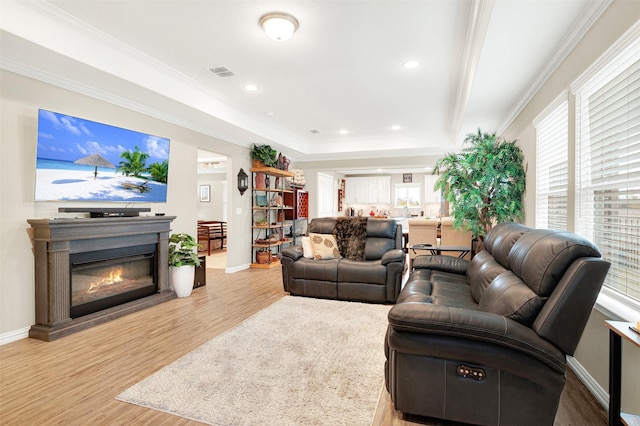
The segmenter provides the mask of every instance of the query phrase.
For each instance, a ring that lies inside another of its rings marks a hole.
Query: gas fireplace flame
[[[92,282],[87,292],[88,293],[93,293],[100,290],[103,287],[118,283],[123,281],[122,274],[122,268],[118,267],[110,271],[109,276],[102,279],[97,282]]]

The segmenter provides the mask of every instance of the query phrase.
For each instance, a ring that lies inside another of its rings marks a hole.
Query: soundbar
[[[151,208],[104,208],[74,207],[59,207],[58,212],[65,213],[89,213],[91,218],[114,217],[138,217],[140,212],[150,212]]]

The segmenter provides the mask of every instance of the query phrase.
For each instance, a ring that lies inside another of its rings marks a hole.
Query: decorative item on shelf
[[[245,194],[244,193],[248,188],[248,176],[242,167],[238,173],[237,179],[238,189],[241,195]]]
[[[304,175],[304,171],[301,169],[293,169],[290,171],[294,173],[294,177],[287,177],[286,180],[291,189],[303,189],[306,184],[306,180]]]
[[[274,148],[273,150],[270,145],[256,145],[254,144],[251,152],[252,164],[253,167],[276,167],[277,158],[276,156],[277,152]]]
[[[256,252],[256,260],[258,264],[264,264],[269,263],[269,262],[271,258],[272,254],[271,250],[267,249],[261,249],[257,251]]]
[[[264,173],[255,173],[255,188],[258,189],[264,189],[267,187],[266,184],[266,174]]]
[[[168,258],[170,270],[170,283],[175,292],[178,297],[186,297],[190,295],[193,287],[195,267],[200,265],[200,259],[196,250],[199,245],[193,237],[186,233],[178,233],[170,235],[168,246]]]

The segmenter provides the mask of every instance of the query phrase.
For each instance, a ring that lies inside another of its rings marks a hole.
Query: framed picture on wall
[[[210,202],[210,185],[200,185],[200,202]]]
[[[412,174],[410,173],[404,173],[403,176],[403,183],[412,183]]]

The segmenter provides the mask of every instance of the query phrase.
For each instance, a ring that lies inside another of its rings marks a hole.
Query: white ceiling
[[[297,161],[342,160],[339,167],[349,170],[349,163],[371,158],[370,166],[385,167],[391,158],[402,157],[405,165],[428,166],[425,161],[458,149],[465,134],[478,129],[501,132],[606,7],[610,0],[568,0],[278,1],[185,1],[53,0],[46,2],[0,1],[0,54],[3,68],[66,87],[155,116],[243,146],[268,143]],[[262,14],[279,10],[294,15],[301,25],[291,41],[279,43],[267,39],[257,24]],[[236,76],[220,78],[209,71],[209,67],[227,66]],[[413,71],[400,67],[406,59],[419,59],[423,65]],[[255,83],[261,90],[251,94],[242,89],[245,83]]]

